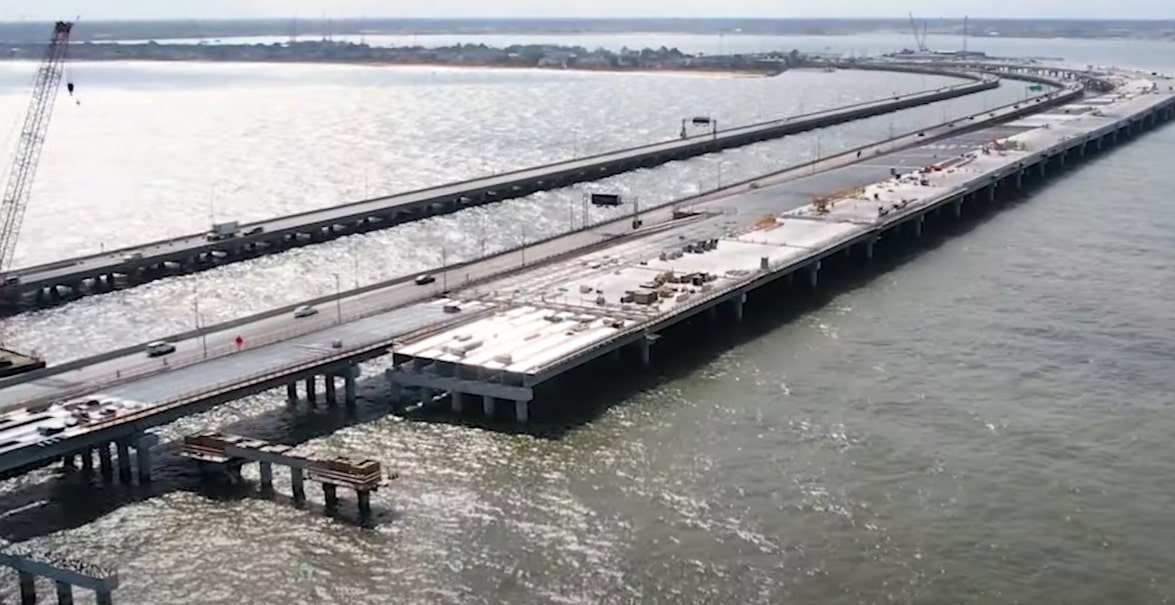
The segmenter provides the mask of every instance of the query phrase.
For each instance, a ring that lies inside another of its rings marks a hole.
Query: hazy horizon
[[[501,0],[493,3],[474,0],[435,0],[423,6],[408,8],[389,8],[384,0],[208,0],[180,5],[149,0],[106,0],[98,10],[90,0],[9,0],[0,15],[0,21],[12,21],[69,18],[79,15],[90,20],[224,19],[313,17],[356,18],[787,18],[903,18],[910,10],[920,18],[955,17],[969,16],[982,19],[1080,19],[1159,20],[1175,18],[1175,5],[1168,0],[1121,0],[1117,2],[1074,2],[1062,0],[1026,0],[994,7],[989,0],[958,0],[947,5],[933,0],[904,0],[900,2],[875,2],[862,14],[859,0],[826,0],[815,5],[797,0],[729,0],[719,3],[708,0],[647,0],[639,4],[617,0],[599,0],[574,6],[553,4],[545,0]]]

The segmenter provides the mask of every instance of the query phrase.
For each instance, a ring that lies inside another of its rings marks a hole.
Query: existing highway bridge
[[[51,305],[83,296],[135,285],[173,275],[194,272],[343,236],[380,229],[473,206],[505,200],[700,155],[989,90],[1000,85],[995,76],[941,66],[887,64],[883,69],[955,77],[967,80],[960,84],[722,130],[712,121],[713,132],[440,186],[330,207],[236,226],[231,237],[212,240],[203,232],[9,271],[0,287],[0,310],[15,311],[23,308]]]

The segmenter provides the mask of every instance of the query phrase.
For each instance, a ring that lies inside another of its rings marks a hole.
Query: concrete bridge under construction
[[[254,393],[281,388],[290,400],[345,407],[354,405],[360,364],[390,355],[385,375],[403,403],[446,404],[454,411],[529,421],[537,406],[555,405],[542,397],[544,389],[575,368],[631,354],[637,368],[652,362],[657,340],[687,319],[703,314],[741,318],[744,305],[779,288],[819,288],[821,273],[844,263],[868,263],[878,249],[899,241],[917,241],[928,230],[987,211],[1002,196],[1048,178],[1090,154],[1109,149],[1175,118],[1175,82],[1164,76],[1121,71],[1090,73],[1068,70],[1049,80],[1055,89],[1028,100],[738,184],[700,197],[643,210],[638,216],[594,226],[486,258],[433,271],[444,281],[420,286],[407,278],[308,303],[332,302],[338,311],[298,321],[287,308],[170,339],[177,351],[161,358],[149,358],[137,346],[0,380],[0,471],[10,473],[78,454],[89,460],[96,451],[107,474],[131,475],[131,450],[137,451],[140,480],[150,480],[151,428]]]

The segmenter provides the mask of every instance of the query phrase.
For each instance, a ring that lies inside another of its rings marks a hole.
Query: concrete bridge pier
[[[81,470],[84,476],[88,477],[92,476],[94,468],[93,461],[93,450],[90,446],[81,450],[78,455],[81,460]]]
[[[1022,169],[1016,172],[1015,179],[1015,186],[1017,190],[1023,189],[1023,179],[1026,172]]]
[[[327,405],[333,408],[337,406],[337,396],[335,375],[331,373],[327,373],[323,377],[325,385],[325,397]]]
[[[288,403],[292,404],[297,402],[298,398],[297,386],[297,382],[291,382],[286,385],[287,399]]]
[[[814,289],[819,286],[819,273],[822,265],[821,261],[818,260],[808,266],[807,270],[808,274],[810,287]]]
[[[271,462],[263,461],[259,461],[260,482],[261,492],[265,495],[269,496],[274,493],[273,478],[273,466]]]
[[[18,573],[21,601],[21,605],[36,605],[37,601],[35,578],[32,574],[22,571]]]
[[[647,367],[651,366],[651,349],[652,343],[647,334],[645,336],[638,341],[638,349],[639,349],[642,366]]]
[[[996,199],[996,186],[993,182],[993,184],[986,188],[988,202],[994,202]]]
[[[290,467],[291,479],[291,484],[292,494],[294,502],[300,504],[305,502],[306,498],[304,482],[304,472],[302,468],[294,467]]]
[[[110,447],[110,442],[97,445],[101,478],[105,481],[109,481],[113,479],[113,462]]]
[[[519,400],[514,402],[516,421],[521,424],[526,424],[529,420],[529,401]]]
[[[132,473],[130,451],[130,443],[126,440],[121,440],[116,443],[117,454],[118,476],[120,482],[124,484],[130,484],[132,480]]]
[[[745,304],[747,301],[747,294],[744,292],[734,297],[732,301],[734,312],[736,322],[741,322],[744,317],[744,312]]]
[[[112,593],[107,590],[97,590],[95,594],[96,598],[96,605],[113,605]]]
[[[344,381],[344,405],[349,410],[353,410],[357,403],[357,388],[358,368],[354,365],[348,365],[342,374]]]
[[[333,484],[325,483],[322,486],[324,494],[325,507],[328,512],[332,512],[338,509],[338,501],[337,486]]]
[[[483,415],[487,418],[493,418],[495,414],[495,404],[496,402],[494,397],[490,395],[483,395],[482,398],[483,399],[482,403]]]
[[[454,391],[450,393],[451,403],[451,411],[457,415],[461,415],[464,407],[464,402],[463,400],[464,394],[458,391]]]
[[[913,218],[913,230],[915,238],[921,238],[923,234],[923,227],[925,215],[921,215]]]
[[[961,218],[964,202],[964,198],[961,198],[952,204],[953,210],[953,214],[955,218]]]
[[[73,600],[72,587],[69,583],[57,581],[56,584],[56,590],[58,601],[58,605],[73,605]]]
[[[312,376],[307,377],[305,382],[306,386],[307,400],[311,406],[316,405],[317,401],[316,384],[317,380],[317,376],[312,375]]]
[[[356,490],[357,501],[359,514],[361,519],[365,520],[371,517],[371,505],[370,500],[371,492],[367,490]]]
[[[138,478],[140,485],[145,485],[151,483],[151,455],[150,448],[157,441],[153,436],[141,435],[135,443],[135,451],[138,474]]]

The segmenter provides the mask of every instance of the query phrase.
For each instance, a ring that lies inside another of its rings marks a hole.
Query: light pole
[[[198,303],[198,295],[194,290],[194,296],[192,304],[194,315],[195,326],[197,331],[201,338],[203,354],[203,358],[207,359],[207,350],[206,333],[203,328]]]
[[[336,290],[336,309],[337,321],[340,325],[342,323],[341,306],[341,285],[339,273],[332,273],[335,280]]]
[[[442,244],[441,255],[442,285],[442,293],[447,292],[447,247]]]

